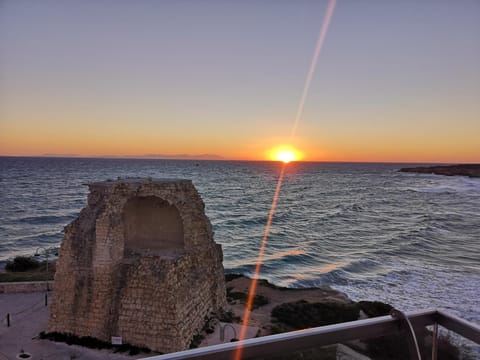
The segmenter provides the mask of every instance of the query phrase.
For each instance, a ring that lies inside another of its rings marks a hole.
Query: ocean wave
[[[439,194],[444,193],[448,194],[459,193],[471,193],[475,195],[480,195],[480,179],[463,178],[457,177],[459,178],[446,178],[439,180],[437,178],[435,183],[423,184],[423,186],[414,186],[403,188],[404,191],[409,191],[421,193],[428,193]]]
[[[448,193],[446,194],[454,193],[458,191],[461,191],[461,189],[457,189],[449,187],[441,186],[437,187],[421,188],[407,188],[406,191],[409,191],[421,193],[439,193],[437,194],[444,193]]]
[[[350,279],[347,272],[341,269],[338,269],[318,276],[314,278],[306,280],[300,280],[294,283],[292,287],[299,288],[321,287],[324,286],[346,286],[352,283],[352,279]]]
[[[352,286],[358,282],[377,277],[379,273],[384,271],[377,261],[370,259],[361,259],[361,260],[345,263],[335,263],[327,264],[323,266],[315,268],[311,266],[307,267],[308,278],[306,274],[300,279],[293,277],[294,281],[290,283],[290,287],[308,287],[331,286],[347,285]]]
[[[29,216],[21,218],[16,219],[14,222],[33,225],[50,224],[64,224],[66,225],[74,219],[76,215],[39,215],[37,216]]]
[[[58,243],[62,240],[63,236],[63,231],[47,231],[49,232],[37,233],[31,235],[10,237],[8,243],[17,246],[33,246],[37,244],[41,245],[45,243]]]
[[[306,250],[298,249],[290,249],[288,250],[279,250],[269,254],[269,253],[265,254],[264,259],[264,261],[275,261],[288,259],[289,260],[293,260],[293,262],[296,262],[300,257],[307,256],[311,256],[304,251]]]
[[[380,262],[372,259],[362,259],[351,262],[342,267],[345,271],[350,273],[355,276],[362,275],[366,273],[370,274],[373,273],[376,275],[377,271],[380,267]]]

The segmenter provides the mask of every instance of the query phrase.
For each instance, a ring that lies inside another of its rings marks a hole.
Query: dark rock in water
[[[407,172],[424,173],[441,175],[452,176],[459,176],[480,177],[480,164],[459,164],[455,165],[435,166],[422,167],[404,168],[398,170],[402,172]]]

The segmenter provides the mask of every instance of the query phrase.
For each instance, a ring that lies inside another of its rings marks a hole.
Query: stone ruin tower
[[[112,336],[122,337],[122,342],[145,347],[162,352],[172,352],[187,349],[195,333],[204,326],[206,317],[226,306],[224,274],[221,246],[214,242],[211,225],[204,211],[204,203],[190,180],[123,179],[114,181],[97,182],[89,185],[88,204],[76,219],[65,228],[65,233],[57,266],[48,331],[73,334],[79,336],[90,336],[109,342]]]

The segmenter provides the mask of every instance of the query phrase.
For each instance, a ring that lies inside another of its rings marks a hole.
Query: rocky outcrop
[[[421,167],[403,168],[398,171],[405,172],[424,173],[451,176],[457,176],[455,175],[473,177],[477,178],[480,177],[480,164],[460,164],[456,165],[436,166]]]
[[[204,211],[204,204],[190,180],[127,179],[89,184],[88,206],[82,210],[78,218],[66,227],[57,267],[48,331],[83,336],[90,336],[109,342],[113,336],[122,338],[122,342],[162,352],[172,352],[187,349],[197,329],[202,329],[206,318],[226,305],[224,276],[221,247],[214,242],[211,225]]]

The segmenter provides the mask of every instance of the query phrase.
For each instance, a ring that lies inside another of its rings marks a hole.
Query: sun
[[[281,161],[285,163],[288,163],[294,160],[295,160],[295,154],[291,151],[287,150],[283,150],[283,151],[278,152],[276,156],[276,160]]]
[[[269,151],[269,155],[268,156],[269,159],[275,161],[280,161],[284,163],[288,163],[293,161],[297,161],[301,159],[301,154],[299,151],[292,147],[288,146],[282,146],[273,149]]]

